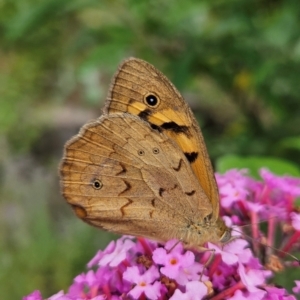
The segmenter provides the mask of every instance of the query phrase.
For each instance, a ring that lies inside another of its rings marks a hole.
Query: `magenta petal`
[[[266,277],[263,271],[261,270],[259,270],[251,269],[246,272],[245,267],[240,263],[238,268],[241,279],[244,285],[245,285],[249,292],[257,292],[260,290],[256,287],[264,283],[266,279]]]
[[[294,230],[300,231],[300,214],[298,213],[293,212],[289,214],[291,215],[290,216],[292,220],[292,226],[296,229]]]
[[[22,300],[43,300],[42,296],[39,290],[36,290],[30,294],[29,295],[22,298]]]
[[[144,291],[146,289],[142,286],[137,285],[133,288],[132,288],[128,294],[129,295],[133,297],[133,299],[138,299]]]
[[[294,293],[298,293],[299,295],[300,291],[300,280],[295,280],[295,282],[296,286],[294,287],[292,288],[294,289],[292,289]]]
[[[161,283],[157,281],[155,283],[150,286],[145,290],[145,294],[147,297],[148,298],[152,300],[158,299],[159,295],[160,295]]]
[[[167,253],[165,249],[163,248],[158,248],[153,251],[153,255],[152,257],[153,261],[157,264],[162,264],[164,265],[166,263]]]
[[[128,281],[132,283],[137,283],[139,278],[140,278],[140,274],[139,270],[137,266],[132,266],[134,267],[128,267],[126,271],[123,274],[123,278]]]
[[[151,266],[143,275],[144,280],[148,283],[152,283],[153,282],[160,277],[160,275],[156,267],[155,266]]]
[[[193,253],[190,251],[186,251],[186,252],[182,257],[181,262],[180,262],[182,267],[187,267],[191,266],[194,262],[195,261],[195,257],[194,253]]]
[[[124,242],[121,238],[116,242],[116,246],[113,252],[105,254],[100,260],[99,263],[100,266],[104,266],[108,265],[112,267],[114,267],[120,264],[126,257],[127,251],[134,247],[135,243],[127,238]]]
[[[222,261],[229,265],[230,265],[234,264],[238,262],[238,256],[235,254],[221,250],[219,247],[211,243],[208,243],[208,248],[211,249],[215,249],[215,253],[217,253],[221,254]]]
[[[203,299],[203,297],[207,295],[207,289],[206,285],[201,282],[197,281],[191,281],[193,282],[188,282],[186,285],[186,292],[184,293],[177,289],[176,290],[172,297],[171,296],[170,300],[199,300]]]

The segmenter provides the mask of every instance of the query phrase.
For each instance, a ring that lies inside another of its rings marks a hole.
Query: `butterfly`
[[[212,167],[201,131],[191,110],[181,95],[169,80],[151,64],[136,58],[129,58],[121,64],[112,81],[102,116],[98,119],[83,126],[78,134],[66,143],[64,154],[60,167],[62,193],[67,202],[71,205],[77,216],[87,223],[111,232],[136,236],[141,236],[163,242],[172,239],[178,239],[188,247],[198,247],[207,242],[227,242],[231,237],[231,232],[219,215],[220,200]]]

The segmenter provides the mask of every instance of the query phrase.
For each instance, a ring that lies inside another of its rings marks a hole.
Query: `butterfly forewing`
[[[163,132],[175,141],[185,155],[198,179],[200,184],[211,203],[213,209],[212,220],[216,220],[219,215],[219,198],[218,191],[211,163],[206,148],[203,137],[195,119],[189,107],[181,95],[169,80],[159,71],[155,67],[144,61],[136,58],[132,58],[127,60],[121,65],[112,82],[104,113],[122,113],[126,112],[138,116],[150,124],[156,130]]]

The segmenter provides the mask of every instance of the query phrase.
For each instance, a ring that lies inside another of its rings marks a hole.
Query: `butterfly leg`
[[[215,249],[210,249],[203,247],[198,247],[197,250],[201,252],[209,252],[207,251],[211,252],[209,257],[204,264],[203,267],[200,277],[200,281],[202,281],[202,277],[205,269],[212,261],[215,256]]]
[[[170,249],[166,249],[167,251],[167,253],[169,253],[181,242],[183,241],[181,240],[177,240],[174,244]]]

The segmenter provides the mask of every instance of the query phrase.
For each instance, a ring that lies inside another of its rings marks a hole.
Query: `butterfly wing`
[[[130,58],[121,64],[112,82],[104,112],[109,114],[114,113],[122,113],[126,112],[138,116],[150,124],[155,129],[163,132],[176,142],[184,153],[198,179],[200,184],[210,201],[213,208],[212,216],[212,220],[216,221],[219,216],[219,196],[213,170],[201,131],[189,107],[181,95],[169,80],[159,71],[153,66],[142,60],[134,58]]]
[[[85,221],[91,224],[116,233],[142,236],[163,241],[173,238],[181,239],[187,242],[192,238],[188,230],[190,225],[201,222],[213,212],[210,202],[200,186],[186,158],[179,147],[167,136],[152,129],[149,124],[134,116],[127,114],[103,115],[96,121],[85,125],[77,136],[67,143],[61,166],[61,180],[62,192],[68,203],[72,205],[77,215]],[[195,244],[205,242],[198,239]]]

